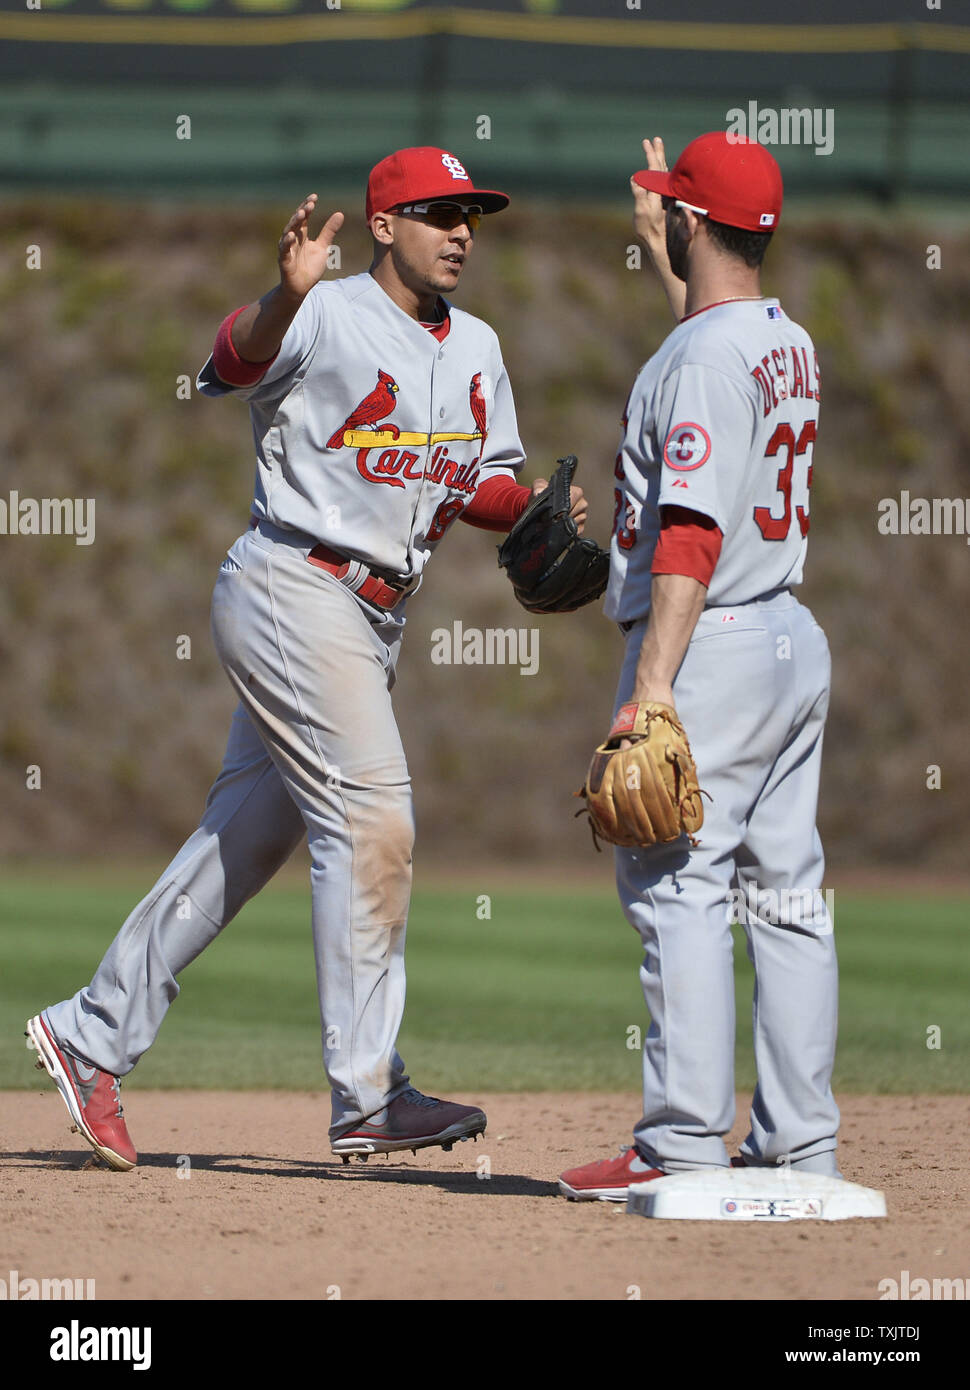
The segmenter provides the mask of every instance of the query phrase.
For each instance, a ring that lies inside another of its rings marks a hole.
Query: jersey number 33
[[[794,508],[802,537],[806,536],[810,526],[807,497],[812,481],[813,469],[810,452],[816,438],[817,422],[811,418],[806,420],[797,436],[789,422],[780,422],[770,438],[765,450],[765,457],[770,458],[784,454],[785,460],[777,475],[777,489],[782,495],[782,515],[774,515],[772,506],[755,506],[752,516],[766,541],[782,541],[788,536],[792,519],[792,491],[796,461],[808,454],[806,480],[806,506],[798,505]]]

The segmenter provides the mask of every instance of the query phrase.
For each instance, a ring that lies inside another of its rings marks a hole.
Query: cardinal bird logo
[[[390,433],[395,440],[399,437],[399,430],[392,424],[383,422],[383,418],[394,410],[399,387],[390,374],[378,369],[378,384],[360,403],[328,441],[328,449],[338,449],[344,446],[345,431],[352,431],[361,427],[376,430],[380,424],[380,431]]]
[[[482,386],[482,372],[476,372],[471,380],[469,390],[470,409],[481,436],[481,448],[483,451],[487,432],[486,403]]]

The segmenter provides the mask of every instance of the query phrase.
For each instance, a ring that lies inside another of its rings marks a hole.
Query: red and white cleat
[[[595,1200],[621,1202],[627,1200],[629,1186],[665,1176],[662,1170],[652,1167],[641,1158],[634,1147],[623,1149],[615,1158],[593,1162],[564,1172],[559,1179],[559,1191],[570,1200]]]
[[[46,1070],[55,1083],[69,1111],[75,1128],[91,1145],[99,1156],[112,1168],[119,1171],[128,1171],[137,1164],[137,1154],[131,1142],[123,1116],[118,1078],[73,1057],[61,1049],[42,1016],[38,1015],[27,1022],[26,1029],[28,1044],[41,1056],[37,1066]]]

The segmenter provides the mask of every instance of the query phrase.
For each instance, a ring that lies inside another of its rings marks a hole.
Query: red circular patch
[[[692,471],[702,466],[711,455],[711,438],[703,427],[693,422],[682,422],[671,428],[664,446],[663,458],[667,465],[677,471]]]

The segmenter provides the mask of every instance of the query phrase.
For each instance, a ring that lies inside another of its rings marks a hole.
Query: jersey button
[[[442,407],[439,410],[439,418],[443,418],[445,414],[445,409],[446,408]]]
[[[438,357],[438,361],[442,359],[444,355],[444,351],[442,348],[437,355]]]

